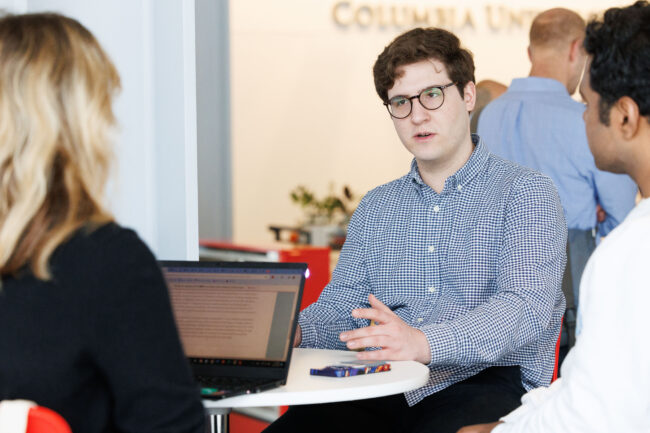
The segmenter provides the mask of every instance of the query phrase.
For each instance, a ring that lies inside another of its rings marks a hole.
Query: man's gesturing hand
[[[381,350],[359,352],[356,358],[364,360],[413,360],[426,364],[430,363],[430,351],[429,344],[423,332],[408,325],[385,305],[373,295],[369,294],[369,302],[372,308],[366,309],[356,309],[352,311],[352,317],[373,320],[377,325],[344,332],[340,334],[341,341],[347,342],[347,348],[356,349],[367,347],[381,347]]]

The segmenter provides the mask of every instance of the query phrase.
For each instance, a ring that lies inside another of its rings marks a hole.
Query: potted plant
[[[315,193],[304,186],[300,185],[290,192],[291,200],[304,210],[306,218],[300,228],[310,233],[310,244],[317,246],[324,246],[328,245],[334,248],[340,248],[343,243],[348,222],[358,203],[354,195],[348,186],[343,187],[340,196],[335,193],[331,184],[329,194],[322,198],[318,198]]]

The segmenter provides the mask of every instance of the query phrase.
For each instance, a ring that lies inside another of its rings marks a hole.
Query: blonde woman
[[[199,395],[191,378],[175,328],[167,291],[153,255],[134,232],[117,226],[103,204],[103,193],[112,158],[109,137],[115,122],[111,102],[120,85],[116,69],[90,32],[75,20],[54,14],[32,14],[0,17],[0,323],[0,400],[22,398],[56,410],[69,422],[74,432],[203,432],[203,413]]]

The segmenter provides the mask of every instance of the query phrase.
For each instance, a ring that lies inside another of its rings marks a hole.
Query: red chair
[[[25,433],[72,433],[71,429],[65,419],[55,412],[45,407],[36,406],[30,409],[28,416],[27,428]]]
[[[555,354],[555,364],[552,378],[551,383],[555,381],[558,377],[559,367],[559,360],[560,344],[561,336],[562,332],[560,331],[560,334],[556,343]],[[561,322],[560,330],[561,329],[562,329],[563,319],[562,317]]]
[[[0,413],[0,430],[9,433],[72,433],[71,429],[67,422],[59,414],[48,408],[36,405],[32,402],[24,400],[1,401],[2,407]]]

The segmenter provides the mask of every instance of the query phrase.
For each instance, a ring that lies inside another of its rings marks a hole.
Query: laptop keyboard
[[[196,376],[197,380],[201,385],[213,388],[222,389],[226,390],[236,388],[247,388],[252,389],[258,386],[267,384],[274,381],[270,379],[230,377]]]

